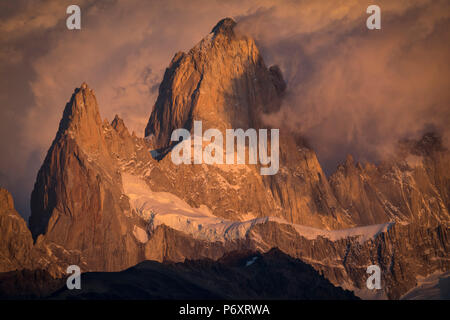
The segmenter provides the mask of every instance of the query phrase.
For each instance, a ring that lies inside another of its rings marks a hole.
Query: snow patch
[[[342,239],[350,237],[358,237],[359,242],[363,243],[371,239],[374,239],[378,234],[383,233],[388,231],[390,227],[393,223],[383,223],[385,224],[380,224],[365,226],[344,229],[336,230],[324,230],[305,226],[296,224],[293,225],[296,231],[301,235],[310,240],[315,239],[320,236],[327,238],[332,241],[336,241]]]
[[[388,230],[392,223],[388,223],[368,226],[329,231],[290,223],[283,219],[275,217],[265,217],[255,218],[249,213],[241,218],[252,218],[244,221],[233,221],[215,216],[208,207],[202,205],[198,208],[193,208],[183,200],[168,192],[153,192],[143,179],[123,172],[122,179],[124,193],[129,197],[131,208],[145,220],[151,223],[155,227],[162,224],[179,231],[190,234],[195,238],[212,242],[219,241],[223,242],[245,238],[247,234],[255,225],[269,222],[269,221],[292,226],[299,235],[311,240],[316,239],[320,236],[333,241],[350,237],[357,237],[361,243],[373,238],[377,235]]]
[[[254,215],[252,212],[247,212],[249,213],[241,214],[240,219],[242,221],[246,221],[256,219],[255,213]]]
[[[133,229],[133,234],[136,239],[137,240],[142,243],[146,243],[148,240],[147,232],[143,229],[135,225]]]
[[[253,258],[246,262],[246,267],[247,267],[255,263],[255,261],[259,258],[257,257],[253,257]]]

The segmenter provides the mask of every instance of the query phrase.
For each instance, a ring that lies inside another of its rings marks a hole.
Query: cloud
[[[289,92],[280,113],[265,118],[272,125],[287,125],[308,138],[328,173],[334,171],[336,164],[344,159],[347,153],[355,154],[357,159],[365,161],[378,161],[391,152],[398,140],[407,137],[416,137],[431,128],[447,135],[450,116],[449,69],[450,7],[448,1],[377,1],[382,10],[382,31],[369,31],[365,26],[367,2],[346,0],[339,2],[300,1],[258,10],[242,18],[240,28],[247,31],[257,39],[268,62],[280,65],[288,83]]]
[[[46,112],[49,108],[60,110],[76,86],[85,81],[95,90],[104,116],[110,119],[117,113],[125,118],[127,125],[138,134],[142,134],[157,93],[154,89],[162,79],[163,73],[175,53],[181,50],[188,50],[206,34],[219,19],[240,9],[238,2],[234,1],[234,7],[230,4],[223,6],[216,2],[194,1],[187,6],[182,1],[160,2],[127,1],[100,1],[82,8],[82,31],[68,31],[62,28],[55,37],[48,52],[33,61],[32,66],[36,76],[30,83],[36,106],[27,114],[30,125],[27,130],[35,133],[36,118],[43,117],[55,127],[60,117],[60,112],[51,113],[51,120]],[[35,140],[48,141],[49,134],[55,134],[52,127],[44,140],[39,136],[34,135]]]

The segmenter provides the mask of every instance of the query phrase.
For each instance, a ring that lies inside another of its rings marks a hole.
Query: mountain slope
[[[377,166],[368,164],[364,167],[359,164],[355,165],[351,156],[330,178],[330,184],[340,204],[351,213],[353,221],[359,225],[378,223],[389,221],[397,221],[405,223],[417,223],[423,226],[435,226],[441,224],[448,225],[450,221],[449,209],[450,183],[450,154],[443,146],[440,137],[432,133],[427,133],[418,141],[411,140],[400,143],[395,157],[384,162]]]
[[[30,266],[31,262],[29,256],[33,246],[33,241],[29,230],[26,223],[14,208],[14,203],[11,195],[5,188],[0,188],[0,272],[2,272],[19,269]]]

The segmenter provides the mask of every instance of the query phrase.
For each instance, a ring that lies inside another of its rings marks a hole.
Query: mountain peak
[[[352,167],[354,164],[354,159],[352,155],[351,154],[347,154],[345,163],[347,167]]]
[[[4,188],[0,187],[0,203],[4,208],[8,209],[12,209],[14,208],[14,204],[12,196],[8,190]]]
[[[217,34],[221,33],[224,34],[228,34],[233,33],[233,29],[236,24],[236,22],[231,18],[227,17],[219,21],[212,30],[211,32],[217,35]]]
[[[101,134],[102,123],[97,102],[94,91],[88,87],[87,83],[83,82],[80,87],[75,89],[69,101],[66,105],[59,126],[55,142],[67,136],[77,140],[80,144],[85,146],[94,145],[98,145]]]
[[[159,94],[145,131],[145,136],[154,135],[157,148],[166,148],[170,146],[170,136],[173,130],[179,128],[191,129],[194,120],[202,120],[204,130],[215,128],[223,131],[228,128],[256,128],[260,126],[260,114],[277,110],[280,104],[280,99],[285,86],[280,70],[276,67],[269,69],[265,66],[263,59],[253,39],[249,37],[236,37],[233,29],[237,22],[230,18],[225,18],[218,22],[212,30],[213,34],[209,34],[186,54],[180,53],[176,54],[165,74],[159,90]]]
[[[122,118],[120,118],[116,113],[115,117],[111,123],[111,126],[122,136],[128,136],[130,135],[128,130]]]

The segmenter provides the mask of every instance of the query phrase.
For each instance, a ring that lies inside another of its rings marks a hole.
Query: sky
[[[102,117],[112,120],[116,113],[123,118],[128,128],[142,136],[158,92],[163,73],[176,52],[188,50],[209,33],[214,25],[225,16],[234,18],[240,31],[254,37],[267,65],[279,64],[288,86],[287,93],[280,112],[264,117],[272,127],[286,125],[309,140],[328,175],[351,153],[358,161],[379,161],[393,150],[398,140],[404,138],[416,138],[429,129],[440,132],[447,143],[450,118],[449,63],[450,51],[450,0],[403,0],[389,1],[333,0],[261,1],[249,0],[213,1],[202,0],[184,1],[93,0],[65,1],[2,0],[0,4],[0,167],[0,185],[11,191],[15,199],[17,210],[25,217],[29,216],[29,199],[38,170],[55,135],[64,107],[74,90],[84,81],[95,90]],[[75,3],[81,7],[81,30],[67,30],[66,25],[66,7]],[[381,30],[368,30],[366,26],[366,7],[375,3],[381,7]]]

